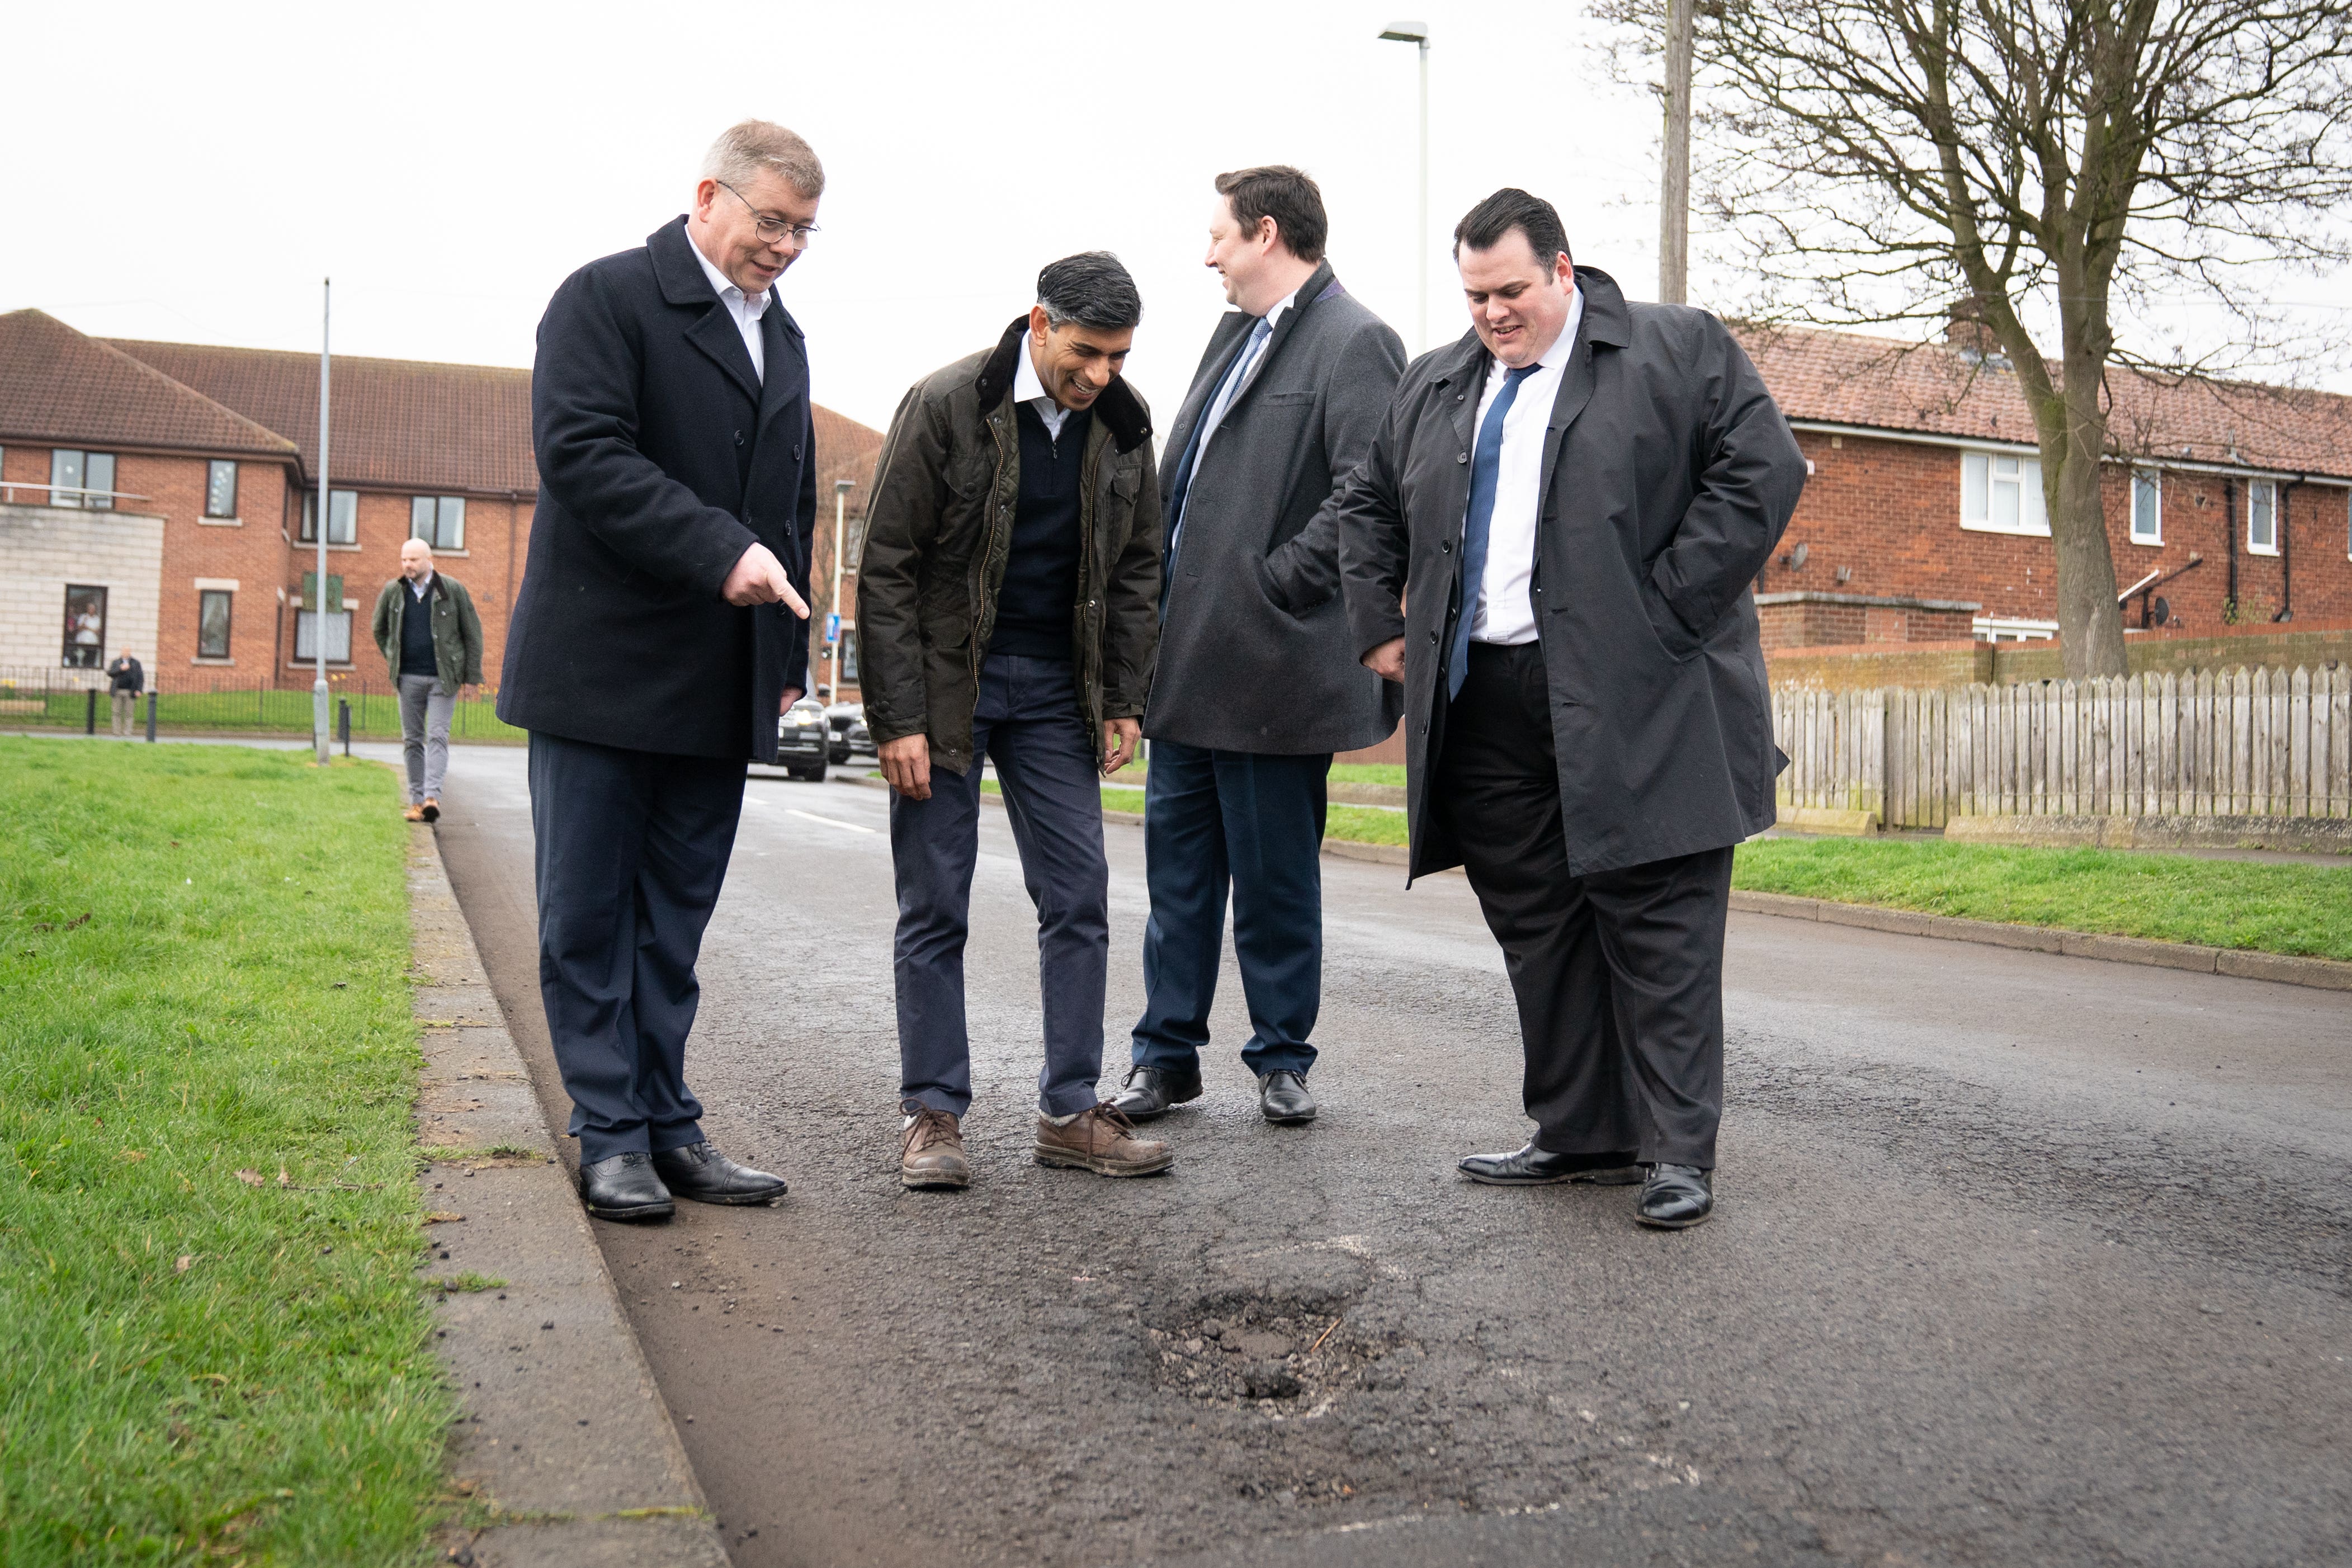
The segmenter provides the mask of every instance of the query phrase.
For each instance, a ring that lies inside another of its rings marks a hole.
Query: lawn
[[[1736,888],[1946,915],[2255,951],[2352,961],[2352,868],[2259,863],[2147,852],[2011,847],[1913,840],[1814,839],[1790,837],[1753,842],[1738,849],[1733,876]]]
[[[314,696],[307,684],[297,689],[158,689],[156,705],[159,733],[312,733]],[[0,682],[0,725],[21,729],[83,729],[89,720],[88,693],[78,690],[52,690],[18,696],[13,683]],[[402,734],[397,696],[361,681],[331,677],[330,727],[339,732],[341,705],[348,703],[354,739],[396,739]],[[480,695],[453,703],[451,736],[457,741],[524,741],[526,732],[502,723],[496,716],[494,697]],[[96,727],[101,734],[110,730],[111,710],[108,696],[100,692],[96,706]],[[143,732],[147,701],[142,696],[136,710],[138,728]]]
[[[391,773],[363,763],[315,770],[297,755],[222,747],[0,739],[0,1564],[118,1563],[382,1563],[420,1560],[453,1405],[429,1348],[430,1323],[412,1274],[423,1251],[409,1110],[419,1054],[409,999],[403,835]]]

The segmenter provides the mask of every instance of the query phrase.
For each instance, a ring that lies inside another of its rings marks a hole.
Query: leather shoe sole
[[[614,1205],[601,1204],[583,1198],[583,1205],[591,1217],[627,1223],[647,1222],[670,1219],[675,1212],[674,1203],[666,1201],[624,1205]]]
[[[968,1188],[971,1180],[969,1172],[938,1171],[916,1172],[901,1168],[901,1187],[908,1190],[939,1189],[942,1190]]]
[[[1505,1186],[1525,1186],[1580,1184],[1605,1186],[1637,1185],[1644,1179],[1639,1166],[1598,1169],[1544,1176],[1506,1176],[1483,1174],[1465,1169],[1462,1173],[1475,1184]]]
[[[1093,1157],[1061,1150],[1049,1150],[1041,1145],[1033,1145],[1033,1156],[1037,1163],[1052,1167],[1083,1169],[1108,1177],[1139,1176],[1160,1173],[1173,1165],[1175,1156],[1172,1150],[1164,1152],[1155,1160],[1127,1161]]]
[[[780,1202],[788,1193],[787,1185],[780,1182],[775,1186],[744,1193],[704,1193],[680,1187],[672,1187],[675,1198],[724,1206],[758,1206]]]
[[[1646,1227],[1666,1230],[1677,1230],[1693,1227],[1705,1223],[1713,1217],[1713,1207],[1695,1215],[1680,1218],[1652,1217],[1636,1211],[1635,1217],[1636,1223]]]

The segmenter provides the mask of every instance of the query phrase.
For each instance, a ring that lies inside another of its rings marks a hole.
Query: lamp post
[[[835,621],[833,645],[829,651],[832,664],[832,700],[836,703],[844,700],[842,692],[845,624],[842,617],[842,591],[845,570],[845,499],[855,488],[855,480],[838,479],[835,484],[836,509],[835,545],[831,590],[831,611]]]
[[[319,492],[316,518],[316,560],[313,631],[316,676],[313,688],[315,761],[323,767],[330,762],[329,688],[326,672],[326,621],[328,600],[328,537],[331,525],[331,493],[329,481],[330,339],[331,307],[331,279],[322,279],[322,324],[318,450]]]
[[[1694,30],[1693,0],[1667,0],[1664,145],[1662,150],[1661,231],[1659,260],[1659,299],[1663,303],[1682,304],[1687,302],[1689,193]]]
[[[1428,296],[1429,256],[1429,31],[1426,22],[1413,20],[1392,22],[1378,35],[1381,40],[1411,42],[1417,46],[1419,63],[1419,149],[1417,289],[1417,353],[1429,349]]]

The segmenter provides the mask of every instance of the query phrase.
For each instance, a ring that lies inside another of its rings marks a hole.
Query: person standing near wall
[[[128,737],[132,733],[137,700],[143,690],[143,669],[140,662],[128,652],[123,652],[108,668],[110,688],[111,715],[111,733],[117,737]]]
[[[373,614],[373,635],[387,660],[399,703],[409,795],[404,816],[410,821],[436,822],[446,767],[448,737],[455,700],[480,682],[483,638],[480,622],[464,586],[436,570],[431,545],[414,537],[402,545],[402,575],[384,584]]]

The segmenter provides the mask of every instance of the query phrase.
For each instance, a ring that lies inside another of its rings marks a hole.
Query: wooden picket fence
[[[1833,691],[1784,686],[1771,697],[1776,739],[1792,761],[1779,781],[1783,806],[1874,811],[1887,827],[1941,827],[1955,815],[2352,817],[2352,668],[2235,670],[2016,685]]]

